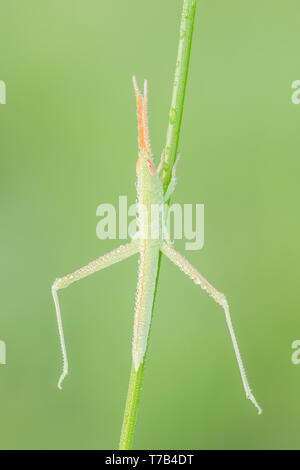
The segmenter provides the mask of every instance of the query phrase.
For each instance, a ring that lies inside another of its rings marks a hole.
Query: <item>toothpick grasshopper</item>
[[[176,169],[177,159],[174,165],[170,184],[164,193],[162,181],[163,153],[158,168],[155,167],[151,151],[148,127],[147,108],[147,81],[144,82],[144,90],[143,97],[133,76],[133,82],[136,95],[138,127],[138,140],[139,152],[136,166],[137,182],[138,217],[137,224],[139,228],[137,235],[128,243],[100,257],[74,272],[56,280],[51,288],[55,305],[63,359],[63,370],[57,386],[61,389],[62,382],[68,372],[68,363],[57,291],[62,288],[68,287],[72,283],[136,254],[140,255],[134,323],[132,355],[136,372],[142,364],[146,349],[149,331],[159,256],[160,251],[176,265],[196,284],[204,290],[223,308],[247,398],[254,404],[260,415],[262,411],[251,391],[246,375],[231,320],[228,304],[224,295],[216,289],[182,256],[173,247],[165,227],[168,207],[167,203],[175,188],[176,182]],[[160,208],[157,216],[153,216],[152,207]]]

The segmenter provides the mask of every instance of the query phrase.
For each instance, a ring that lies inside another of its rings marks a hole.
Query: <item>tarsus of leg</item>
[[[239,349],[234,330],[230,315],[229,307],[225,296],[214,288],[190,263],[181,255],[168,244],[164,243],[162,247],[162,251],[165,255],[197,284],[204,290],[210,294],[219,305],[221,305],[225,313],[226,322],[229,330],[239,368],[242,381],[246,396],[253,404],[257,409],[259,414],[262,414],[262,409],[258,404],[252,392],[248,382],[245,370]]]
[[[58,387],[61,391],[62,387],[62,383],[64,379],[68,373],[68,361],[63,330],[60,308],[57,293],[57,289],[55,285],[53,285],[52,288],[52,293],[54,301],[56,312],[58,328],[61,348],[62,351],[63,367],[62,373],[59,379],[58,383]]]
[[[247,378],[245,370],[239,349],[231,319],[229,307],[226,299],[224,295],[222,305],[225,313],[226,321],[229,330],[233,345],[236,357],[238,363],[243,384],[246,396],[254,405],[258,409],[258,414],[262,414],[262,410],[257,402],[252,392],[249,384]]]
[[[63,369],[58,382],[58,388],[62,390],[62,383],[68,372],[68,361],[63,329],[61,313],[57,292],[59,289],[68,287],[72,283],[81,279],[87,276],[123,260],[135,254],[139,251],[138,241],[134,240],[129,243],[121,246],[116,249],[109,252],[93,261],[87,265],[61,278],[56,279],[52,287],[52,292],[56,313],[59,335],[62,353],[63,365]]]

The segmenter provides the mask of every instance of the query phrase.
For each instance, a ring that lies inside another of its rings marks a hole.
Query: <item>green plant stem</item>
[[[196,0],[184,0],[181,19],[178,50],[172,96],[166,142],[164,155],[163,176],[163,180],[164,188],[166,189],[170,181],[178,147],[186,87],[189,65],[189,61],[191,48],[196,6]],[[145,361],[147,350],[143,362],[136,373],[134,366],[132,365],[124,416],[119,447],[120,450],[130,450],[132,445],[133,436],[136,420],[137,409],[139,401]],[[154,309],[157,291],[161,260],[161,253],[160,251],[158,266],[157,276],[152,308],[152,318]],[[149,344],[150,331],[149,330],[147,349]]]
[[[131,449],[136,418],[136,416],[139,399],[142,381],[145,360],[143,362],[136,373],[135,369],[132,363],[132,365],[126,403],[119,447],[120,450],[127,450]]]
[[[181,125],[185,94],[189,65],[191,47],[196,6],[196,0],[184,0],[180,28],[180,33],[175,73],[169,118],[164,157],[164,171],[163,178],[164,188],[166,189],[170,181],[172,174],[172,169],[175,162],[178,147]]]

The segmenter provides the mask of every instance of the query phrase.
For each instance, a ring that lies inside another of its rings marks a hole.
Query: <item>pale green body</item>
[[[151,157],[143,152],[139,152],[139,164],[137,172],[137,183],[138,225],[140,234],[138,238],[140,257],[135,312],[132,355],[135,368],[137,371],[143,359],[145,354],[151,319],[153,300],[158,267],[159,251],[163,242],[163,215],[157,220],[154,214],[164,210],[164,199],[162,183],[160,177],[157,173],[152,177],[146,162]],[[158,208],[158,212],[154,210]]]

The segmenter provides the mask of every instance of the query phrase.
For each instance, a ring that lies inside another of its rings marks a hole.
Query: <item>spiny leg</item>
[[[139,246],[137,241],[132,241],[129,243],[121,246],[111,251],[91,262],[85,266],[61,278],[57,278],[52,286],[52,291],[56,312],[59,334],[63,360],[63,370],[58,382],[58,388],[62,390],[62,383],[65,377],[68,373],[68,362],[64,336],[60,309],[57,292],[60,289],[68,287],[72,283],[90,275],[125,259],[135,254],[139,251]]]
[[[168,202],[175,189],[177,181],[176,173],[176,169],[178,162],[180,158],[180,154],[178,151],[177,155],[176,160],[173,167],[172,172],[172,177],[167,189],[164,195],[164,201],[167,202]]]
[[[230,334],[239,368],[244,388],[246,393],[246,397],[252,402],[257,409],[260,415],[262,411],[251,391],[246,375],[245,369],[242,360],[232,323],[230,315],[228,303],[224,295],[215,289],[192,265],[182,256],[168,244],[164,243],[162,247],[162,252],[176,265],[196,283],[201,286],[201,288],[207,291],[209,295],[213,297],[216,302],[224,309],[226,321]]]
[[[162,151],[159,164],[157,168],[157,173],[159,174],[163,167],[164,160],[165,156],[165,149],[162,150],[164,151]]]
[[[177,183],[176,170],[177,165],[180,158],[180,152],[177,152],[177,156],[172,171],[172,175],[171,180],[165,192],[163,197],[164,201],[164,204],[168,204],[168,202],[175,189]],[[166,220],[164,220],[163,229],[163,237],[166,243],[171,245],[172,244],[166,225]],[[164,152],[166,151],[163,151],[160,165],[162,164],[163,166]],[[166,214],[167,215],[168,211],[167,209]]]

